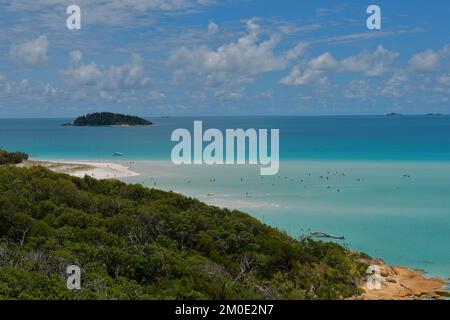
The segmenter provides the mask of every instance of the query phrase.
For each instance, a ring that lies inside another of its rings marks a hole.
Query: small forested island
[[[152,125],[152,122],[136,116],[132,116],[123,114],[119,114],[108,112],[100,112],[98,113],[92,113],[76,118],[73,123],[67,123],[62,126],[141,126]]]
[[[28,160],[28,154],[21,152],[9,152],[0,148],[0,165],[11,164],[18,164],[26,160]]]
[[[286,234],[264,224],[245,213],[209,206],[197,200],[177,194],[111,180],[96,180],[88,176],[77,178],[41,167],[21,168],[8,165],[0,167],[0,299],[43,299],[47,300],[90,299],[341,299],[359,295],[362,291],[359,286],[367,267],[364,255],[352,252],[337,244],[320,242],[309,239],[295,240]],[[66,267],[75,264],[82,269],[81,290],[69,290],[66,286]]]
[[[400,116],[404,115],[400,113],[395,113],[394,112],[386,114],[386,116]]]

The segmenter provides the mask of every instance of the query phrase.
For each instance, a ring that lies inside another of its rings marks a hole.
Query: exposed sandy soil
[[[46,161],[29,160],[17,166],[25,167],[40,166],[45,167],[53,171],[72,175],[78,177],[83,177],[87,175],[97,179],[111,179],[125,177],[136,176],[140,174],[132,171],[127,167],[116,163],[81,162],[68,162]]]

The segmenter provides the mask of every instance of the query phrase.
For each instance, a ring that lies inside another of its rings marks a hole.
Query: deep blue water
[[[72,119],[0,119],[0,146],[10,150],[22,150],[28,152],[33,158],[62,159],[113,159],[113,152],[124,152],[124,159],[168,160],[174,143],[170,141],[171,132],[178,128],[186,128],[193,131],[193,120],[203,120],[204,131],[208,128],[230,129],[235,128],[276,128],[280,129],[280,160],[308,159],[333,160],[413,160],[450,161],[450,116],[396,116],[392,117],[380,116],[330,116],[328,117],[208,117],[152,118],[156,125],[147,127],[64,127],[60,125]]]

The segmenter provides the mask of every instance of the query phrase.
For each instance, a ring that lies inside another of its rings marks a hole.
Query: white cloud
[[[276,40],[274,38],[258,43],[252,35],[249,35],[240,39],[236,42],[219,47],[216,51],[212,50],[205,46],[191,49],[184,47],[175,50],[170,57],[168,65],[182,68],[187,71],[195,73],[224,72],[229,72],[233,71],[249,74],[257,74],[280,69],[284,67],[284,60],[273,56],[273,50],[276,44]]]
[[[347,88],[345,92],[345,97],[351,99],[366,99],[369,95],[371,92],[368,82],[365,80],[354,80],[349,83]]]
[[[4,87],[4,91],[5,95],[10,96],[14,96],[18,95],[23,96],[27,95],[30,91],[30,87],[28,79],[24,79],[19,82],[5,80]]]
[[[242,82],[242,79],[250,80],[253,76],[264,73],[284,69],[289,61],[299,56],[304,50],[304,44],[300,44],[286,53],[277,56],[274,51],[278,43],[278,37],[272,36],[265,40],[259,40],[260,30],[260,26],[253,20],[246,21],[246,26],[248,33],[234,42],[228,43],[221,46],[214,50],[204,45],[192,48],[182,47],[175,49],[171,54],[167,64],[175,70],[174,76],[178,79],[186,78],[188,74],[193,74],[203,76],[208,80],[214,79],[215,83],[219,78],[225,81]]]
[[[450,88],[450,75],[444,75],[446,76],[441,76],[437,78],[437,82],[440,84],[449,86]]]
[[[404,95],[407,90],[409,90],[409,79],[403,74],[394,74],[392,77],[377,90],[381,96],[392,97],[400,97]]]
[[[68,69],[61,71],[61,74],[67,83],[75,85],[90,86],[96,86],[103,90],[111,90],[130,89],[144,86],[148,83],[149,78],[145,76],[143,60],[139,55],[133,53],[130,63],[117,66],[111,66],[102,70],[93,62],[86,64],[81,60],[82,55],[81,52],[71,52],[70,54],[71,64]]]
[[[13,84],[10,82],[8,81],[5,83],[4,90],[5,95],[9,96],[13,94]]]
[[[167,98],[166,94],[160,91],[156,90],[151,90],[148,95],[151,101],[152,100],[158,101],[163,100]]]
[[[144,71],[144,67],[142,58],[138,54],[133,54],[132,58],[130,63],[118,66],[113,66],[109,68],[103,72],[103,76],[101,82],[101,86],[107,89],[132,88],[145,86],[149,82],[149,78],[145,76]]]
[[[243,74],[243,75],[236,74],[232,74],[225,72],[214,72],[216,73],[211,73],[205,76],[205,80],[204,82],[207,87],[233,86],[238,85],[242,85],[252,83],[254,80],[253,76]]]
[[[190,95],[191,99],[195,102],[202,102],[206,101],[207,97],[207,96],[204,92],[198,91],[194,91],[196,92],[191,92]]]
[[[427,50],[427,51],[422,52],[415,55],[410,59],[410,66],[412,70],[417,71],[436,71],[439,67],[439,55],[435,52],[431,50]]]
[[[315,84],[323,85],[327,83],[328,79],[321,70],[307,69],[302,70],[301,66],[299,65],[294,67],[290,74],[281,80],[280,83],[287,85],[296,85],[300,86],[304,85]]]
[[[11,58],[16,62],[25,64],[30,65],[36,65],[44,63],[48,60],[48,54],[49,42],[46,35],[41,35],[35,39],[25,42],[17,44],[12,45],[9,52]]]
[[[366,51],[339,61],[334,58],[331,54],[327,52],[316,57],[307,62],[296,65],[288,76],[284,77],[280,82],[287,85],[299,85],[318,84],[322,85],[326,83],[328,78],[326,73],[331,71],[344,73],[359,72],[371,77],[380,76],[388,72],[391,66],[399,55],[397,52],[388,50],[379,45],[374,52],[368,52]]]
[[[313,59],[308,63],[308,69],[325,70],[329,70],[338,68],[339,64],[332,56],[331,54],[327,52]]]
[[[366,32],[349,34],[330,37],[322,39],[318,39],[313,41],[315,43],[347,43],[365,41],[388,37],[398,36],[408,34],[414,34],[423,31],[421,28],[417,27],[417,28],[402,29],[393,31],[383,31],[371,32],[373,31]]]
[[[419,72],[429,72],[438,71],[442,66],[443,61],[450,55],[450,44],[441,49],[436,51],[430,49],[416,54],[409,61],[409,67],[412,71]]]
[[[274,96],[274,94],[272,90],[269,90],[261,92],[260,96],[263,98],[268,99],[272,99]]]
[[[379,83],[372,83],[372,81],[364,80],[354,80],[349,83],[346,89],[345,93],[345,97],[351,99],[367,99],[371,97],[379,97],[398,98],[403,97],[412,90],[411,83],[407,76],[405,72],[399,72],[392,75],[387,81],[383,81]]]
[[[70,61],[73,63],[77,63],[81,62],[83,56],[81,51],[77,50],[70,52]]]
[[[293,60],[296,59],[304,53],[306,49],[309,45],[307,42],[299,42],[295,47],[291,49],[287,52],[285,57],[287,61]]]
[[[208,33],[212,34],[216,33],[219,29],[219,27],[216,23],[212,22],[211,21],[208,25]]]
[[[436,78],[436,84],[433,90],[434,91],[440,93],[450,93],[450,75],[441,75]]]
[[[164,13],[168,14],[172,13],[185,14],[196,12],[200,9],[212,4],[216,3],[216,1],[202,0],[127,0],[113,1],[105,0],[101,1],[83,0],[78,0],[75,2],[82,10],[83,25],[97,24],[106,25],[123,25],[129,23],[136,25],[146,25],[154,23],[154,20]],[[69,5],[74,4],[73,1],[64,0],[60,1],[54,0],[14,0],[7,3],[2,9],[11,12],[25,12],[34,20],[30,20],[30,24],[35,23],[45,24],[55,28],[60,28],[61,12],[65,13],[65,9]]]
[[[235,90],[219,89],[215,91],[214,96],[220,100],[221,101],[236,101],[240,100],[244,97],[245,93],[245,87],[240,87]]]
[[[95,85],[99,84],[99,83],[102,78],[102,73],[94,62],[87,64],[81,63],[78,65],[62,71],[61,74],[65,81],[70,84],[79,85]]]
[[[58,92],[58,89],[51,84],[49,83],[45,83],[47,84],[43,84],[42,87],[44,95],[52,96],[56,96]]]
[[[340,67],[342,71],[347,72],[361,72],[370,77],[378,76],[382,75],[388,71],[390,67],[398,57],[399,53],[385,49],[381,44],[374,52],[364,52],[359,54],[345,59],[340,62]]]
[[[19,84],[19,93],[23,94],[28,92],[29,88],[29,84],[28,80],[24,79],[26,80],[22,80]]]

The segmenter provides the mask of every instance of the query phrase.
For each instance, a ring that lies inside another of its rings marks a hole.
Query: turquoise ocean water
[[[68,119],[0,119],[0,145],[9,150],[24,150],[36,159],[118,161],[113,152],[125,153],[121,159],[142,175],[123,180],[180,192],[217,205],[239,208],[250,213],[265,222],[297,236],[309,230],[325,232],[346,237],[342,244],[384,259],[389,263],[403,265],[423,270],[429,274],[446,278],[450,277],[450,117],[446,116],[356,116],[352,117],[239,117],[153,118],[155,125],[148,127],[61,127]],[[203,120],[204,128],[280,128],[280,173],[273,177],[261,177],[257,166],[173,166],[169,165],[171,148],[170,133],[177,128],[192,129],[194,120]]]

